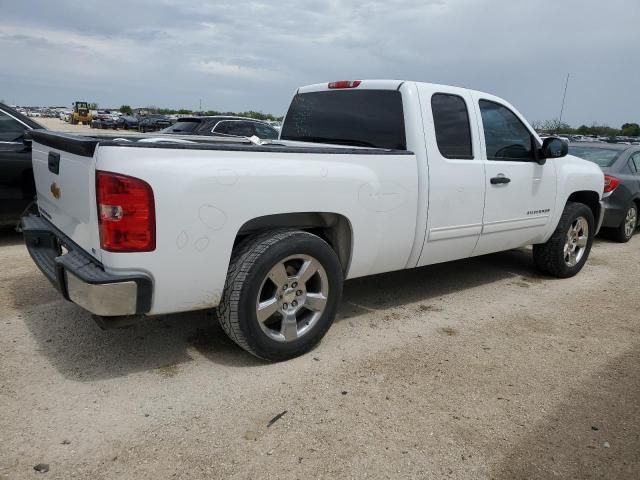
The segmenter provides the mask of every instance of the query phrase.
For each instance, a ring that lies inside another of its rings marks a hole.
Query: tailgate
[[[95,184],[95,155],[98,143],[96,139],[79,137],[44,131],[35,131],[31,133],[33,140],[33,166],[37,195],[38,208],[41,214],[49,220],[62,232],[87,253],[100,260],[99,235],[96,207]]]

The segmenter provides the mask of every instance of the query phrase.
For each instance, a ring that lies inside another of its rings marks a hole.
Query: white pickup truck
[[[218,318],[227,334],[242,348],[264,359],[281,360],[302,354],[318,343],[331,325],[340,302],[343,280],[492,253],[533,244],[533,257],[539,270],[558,277],[570,277],[582,270],[602,219],[603,174],[595,164],[567,155],[566,143],[550,137],[543,142],[513,106],[496,96],[460,88],[408,81],[367,80],[324,83],[297,89],[277,141],[232,143],[201,138],[85,137],[42,131],[33,132],[33,166],[37,189],[37,209],[22,219],[25,242],[34,261],[64,296],[97,316],[104,325],[116,325],[129,318],[217,307]],[[424,282],[435,281],[426,270]]]

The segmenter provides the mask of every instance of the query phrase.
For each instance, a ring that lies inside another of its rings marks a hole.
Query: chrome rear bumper
[[[30,255],[38,267],[65,299],[72,301],[93,314],[106,317],[117,316],[126,316],[146,313],[150,311],[152,294],[152,280],[144,274],[126,275],[116,275],[105,272],[103,267],[95,260],[54,227],[50,222],[36,214],[29,214],[22,218],[22,228],[26,246]],[[62,245],[67,250],[63,254]]]

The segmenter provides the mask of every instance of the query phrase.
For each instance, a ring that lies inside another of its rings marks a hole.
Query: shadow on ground
[[[59,372],[67,377],[82,381],[123,376],[134,372],[170,368],[192,360],[194,350],[216,363],[236,367],[257,367],[265,364],[243,351],[228,339],[218,324],[213,311],[202,311],[162,316],[144,319],[137,324],[124,329],[101,331],[88,313],[71,303],[58,300],[57,293],[40,274],[15,277],[9,286],[14,305],[37,343],[39,349]],[[348,318],[354,319],[372,310],[383,310],[414,302],[428,302],[442,296],[485,284],[510,278],[524,279],[531,283],[542,281],[534,272],[530,251],[523,249],[417,269],[373,276],[346,282],[344,296],[337,320]]]
[[[21,233],[16,232],[14,228],[0,228],[0,247],[16,245],[23,243],[23,237]]]
[[[577,479],[640,479],[640,344],[609,362],[604,369],[596,372],[583,384],[568,395],[555,410],[549,413],[543,423],[537,425],[507,454],[506,459],[496,470],[491,478],[502,479],[566,478]]]

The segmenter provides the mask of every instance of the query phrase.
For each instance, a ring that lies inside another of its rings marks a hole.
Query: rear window
[[[569,152],[570,154],[590,161],[602,167],[609,167],[613,165],[621,153],[621,150],[575,146],[569,146]]]
[[[390,149],[406,150],[405,127],[401,93],[394,90],[339,90],[297,94],[292,101],[282,128],[281,139],[311,142]]]
[[[462,97],[455,95],[438,93],[433,95],[431,100],[437,144],[440,151],[443,156],[448,159],[473,159],[471,132],[469,118],[466,103]]]

